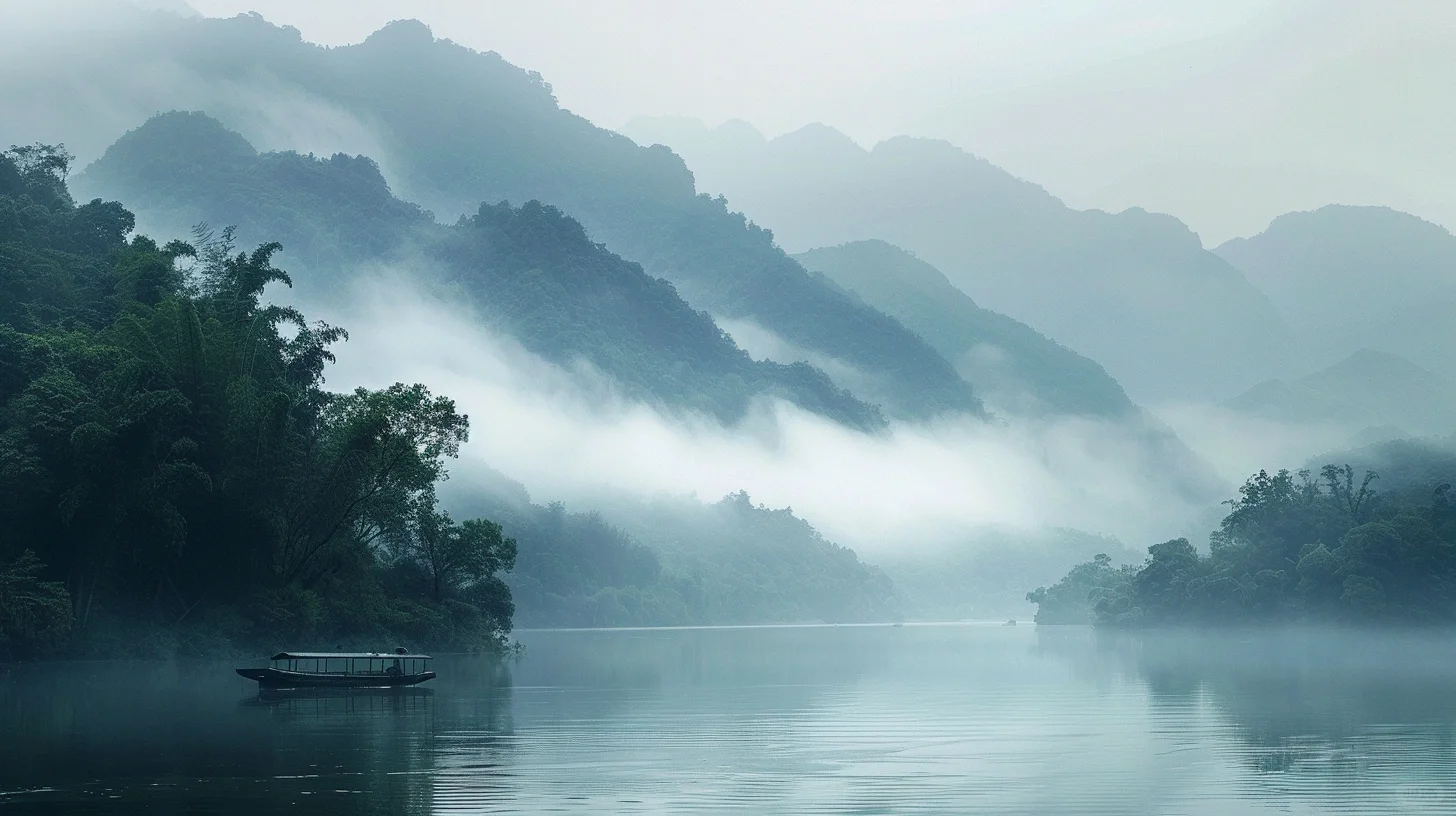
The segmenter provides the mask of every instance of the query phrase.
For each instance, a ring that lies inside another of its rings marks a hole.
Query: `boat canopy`
[[[431,656],[420,654],[379,653],[318,653],[296,652],[280,652],[269,659],[274,661],[287,660],[315,660],[348,659],[368,660],[379,659],[419,659],[430,660]]]

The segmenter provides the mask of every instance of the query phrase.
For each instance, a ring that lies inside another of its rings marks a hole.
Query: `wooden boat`
[[[402,648],[392,653],[336,653],[282,652],[270,658],[270,666],[266,668],[238,668],[237,674],[258,682],[260,688],[382,688],[415,685],[437,677],[428,667],[431,656],[409,653]]]

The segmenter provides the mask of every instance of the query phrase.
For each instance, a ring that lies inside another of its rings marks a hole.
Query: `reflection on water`
[[[945,813],[1456,813],[1456,636],[1315,631],[1118,637],[1082,629],[954,625],[936,626],[526,632],[526,658],[508,665],[485,658],[442,657],[431,688],[262,694],[222,664],[85,663],[0,667],[0,813],[260,813],[296,809],[309,814],[539,812]]]
[[[1172,712],[1205,705],[1213,709],[1232,739],[1224,750],[1244,771],[1237,781],[1246,795],[1264,801],[1362,801],[1387,812],[1456,812],[1456,633],[1289,630],[1275,632],[1187,635],[1106,635],[1069,637],[1047,632],[1038,640],[1043,652],[1072,660],[1084,677],[1113,674],[1135,677],[1145,684],[1151,709]]]

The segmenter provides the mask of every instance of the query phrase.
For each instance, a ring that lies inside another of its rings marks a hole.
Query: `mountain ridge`
[[[1456,313],[1456,237],[1438,224],[1387,207],[1329,205],[1312,210],[1286,213],[1273,220],[1265,230],[1253,236],[1231,240],[1214,249],[1266,292],[1300,335],[1314,338],[1306,351],[1309,365],[1327,366],[1365,347],[1407,358],[1447,377],[1456,377],[1456,362],[1447,351],[1449,315]]]
[[[1138,401],[1215,398],[1289,371],[1297,344],[1273,304],[1230,263],[1204,249],[1197,235],[1175,218],[1132,207],[1119,213],[1072,209],[1042,187],[1019,178],[947,142],[902,136],[840,155],[827,147],[839,137],[813,138],[824,126],[765,140],[737,128],[727,130],[692,129],[675,120],[663,135],[688,162],[704,188],[724,193],[734,206],[774,228],[784,246],[797,251],[875,237],[917,253],[983,306],[1028,323],[1055,340],[1101,363]],[[645,144],[656,140],[649,122],[640,120],[624,129]]]
[[[1375,428],[1392,427],[1419,435],[1456,433],[1456,383],[1431,372],[1402,357],[1365,348],[1328,367],[1290,381],[1270,379],[1228,401],[1230,407],[1254,415],[1286,422],[1335,422]]]
[[[140,208],[178,231],[197,221],[237,225],[239,242],[280,239],[303,263],[294,276],[300,290],[311,297],[332,297],[356,278],[358,265],[390,265],[415,269],[418,282],[460,290],[491,324],[519,339],[527,349],[561,365],[582,358],[606,373],[629,395],[673,407],[703,410],[728,423],[743,416],[753,396],[780,396],[857,429],[872,430],[885,426],[877,410],[834,386],[823,373],[805,364],[789,365],[751,360],[705,313],[692,309],[669,284],[590,240],[582,226],[553,207],[532,202],[518,206],[482,204],[474,215],[450,226],[438,225],[429,213],[394,196],[373,160],[339,154],[327,159],[290,153],[259,153],[240,136],[202,113],[162,113],[122,138],[79,176],[84,188],[116,198],[137,200]]]

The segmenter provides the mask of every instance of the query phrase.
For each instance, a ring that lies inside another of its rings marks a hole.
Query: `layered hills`
[[[584,361],[606,374],[629,396],[672,408],[695,408],[729,422],[742,417],[754,395],[777,395],[856,428],[871,429],[884,425],[878,410],[835,387],[823,373],[804,363],[786,364],[753,360],[704,313],[688,306],[672,286],[590,240],[582,226],[553,207],[532,201],[517,207],[486,204],[453,226],[439,226],[427,212],[394,196],[373,160],[337,154],[328,159],[288,152],[259,153],[244,138],[201,113],[161,114],[122,138],[77,179],[88,194],[133,201],[155,227],[186,235],[186,225],[201,222],[237,225],[236,240],[243,244],[278,239],[305,270],[294,278],[306,297],[324,299],[363,281],[361,269],[400,266],[438,290],[461,293],[490,327],[517,338],[528,350],[561,365]]]
[[[432,210],[447,221],[476,211],[480,203],[544,201],[582,223],[591,239],[674,284],[691,306],[731,320],[752,323],[782,339],[795,352],[781,363],[834,360],[872,383],[888,414],[909,418],[982,411],[970,385],[926,343],[891,318],[846,297],[814,278],[775,244],[773,235],[728,208],[726,201],[697,194],[692,172],[667,148],[644,148],[559,107],[546,80],[499,57],[436,39],[422,23],[395,22],[353,47],[325,48],[305,42],[296,30],[271,25],[258,16],[189,20],[157,17],[112,37],[100,35],[63,70],[58,86],[108,89],[110,108],[203,109],[258,142],[277,149],[343,143],[374,156],[401,197]],[[146,83],[148,73],[162,72],[177,81]]]
[[[944,272],[953,284],[985,307],[1029,323],[1064,345],[1099,362],[1139,401],[1220,398],[1287,371],[1295,355],[1291,335],[1271,302],[1228,262],[1203,248],[1197,236],[1174,218],[1133,208],[1117,214],[1072,209],[1050,193],[950,144],[901,136],[864,149],[834,129],[816,124],[771,140],[739,122],[712,130],[692,120],[636,120],[625,131],[643,144],[665,143],[684,156],[703,189],[721,193],[753,219],[773,226],[780,242],[794,252],[874,237],[900,246]]]
[[[1265,291],[1303,341],[1312,366],[1326,366],[1366,348],[1397,355],[1449,378],[1456,378],[1456,357],[1451,354],[1451,316],[1456,314],[1456,238],[1443,227],[1385,207],[1331,205],[1312,211],[1290,213],[1276,218],[1263,232],[1251,237],[1230,240],[1214,250]]]
[[[1100,365],[1051,340],[1024,323],[978,306],[972,298],[957,288],[936,268],[907,251],[883,241],[870,240],[811,250],[795,256],[805,267],[916,331],[972,382],[993,408],[1020,415],[1068,414],[1075,415],[1124,416],[1134,413],[1136,408],[1118,383]]]
[[[1333,423],[1357,428],[1390,428],[1416,435],[1443,435],[1456,433],[1456,382],[1431,372],[1403,358],[1382,352],[1362,350],[1331,366],[1294,380],[1273,380],[1262,383],[1229,401],[1229,406],[1243,412],[1288,423]]]

